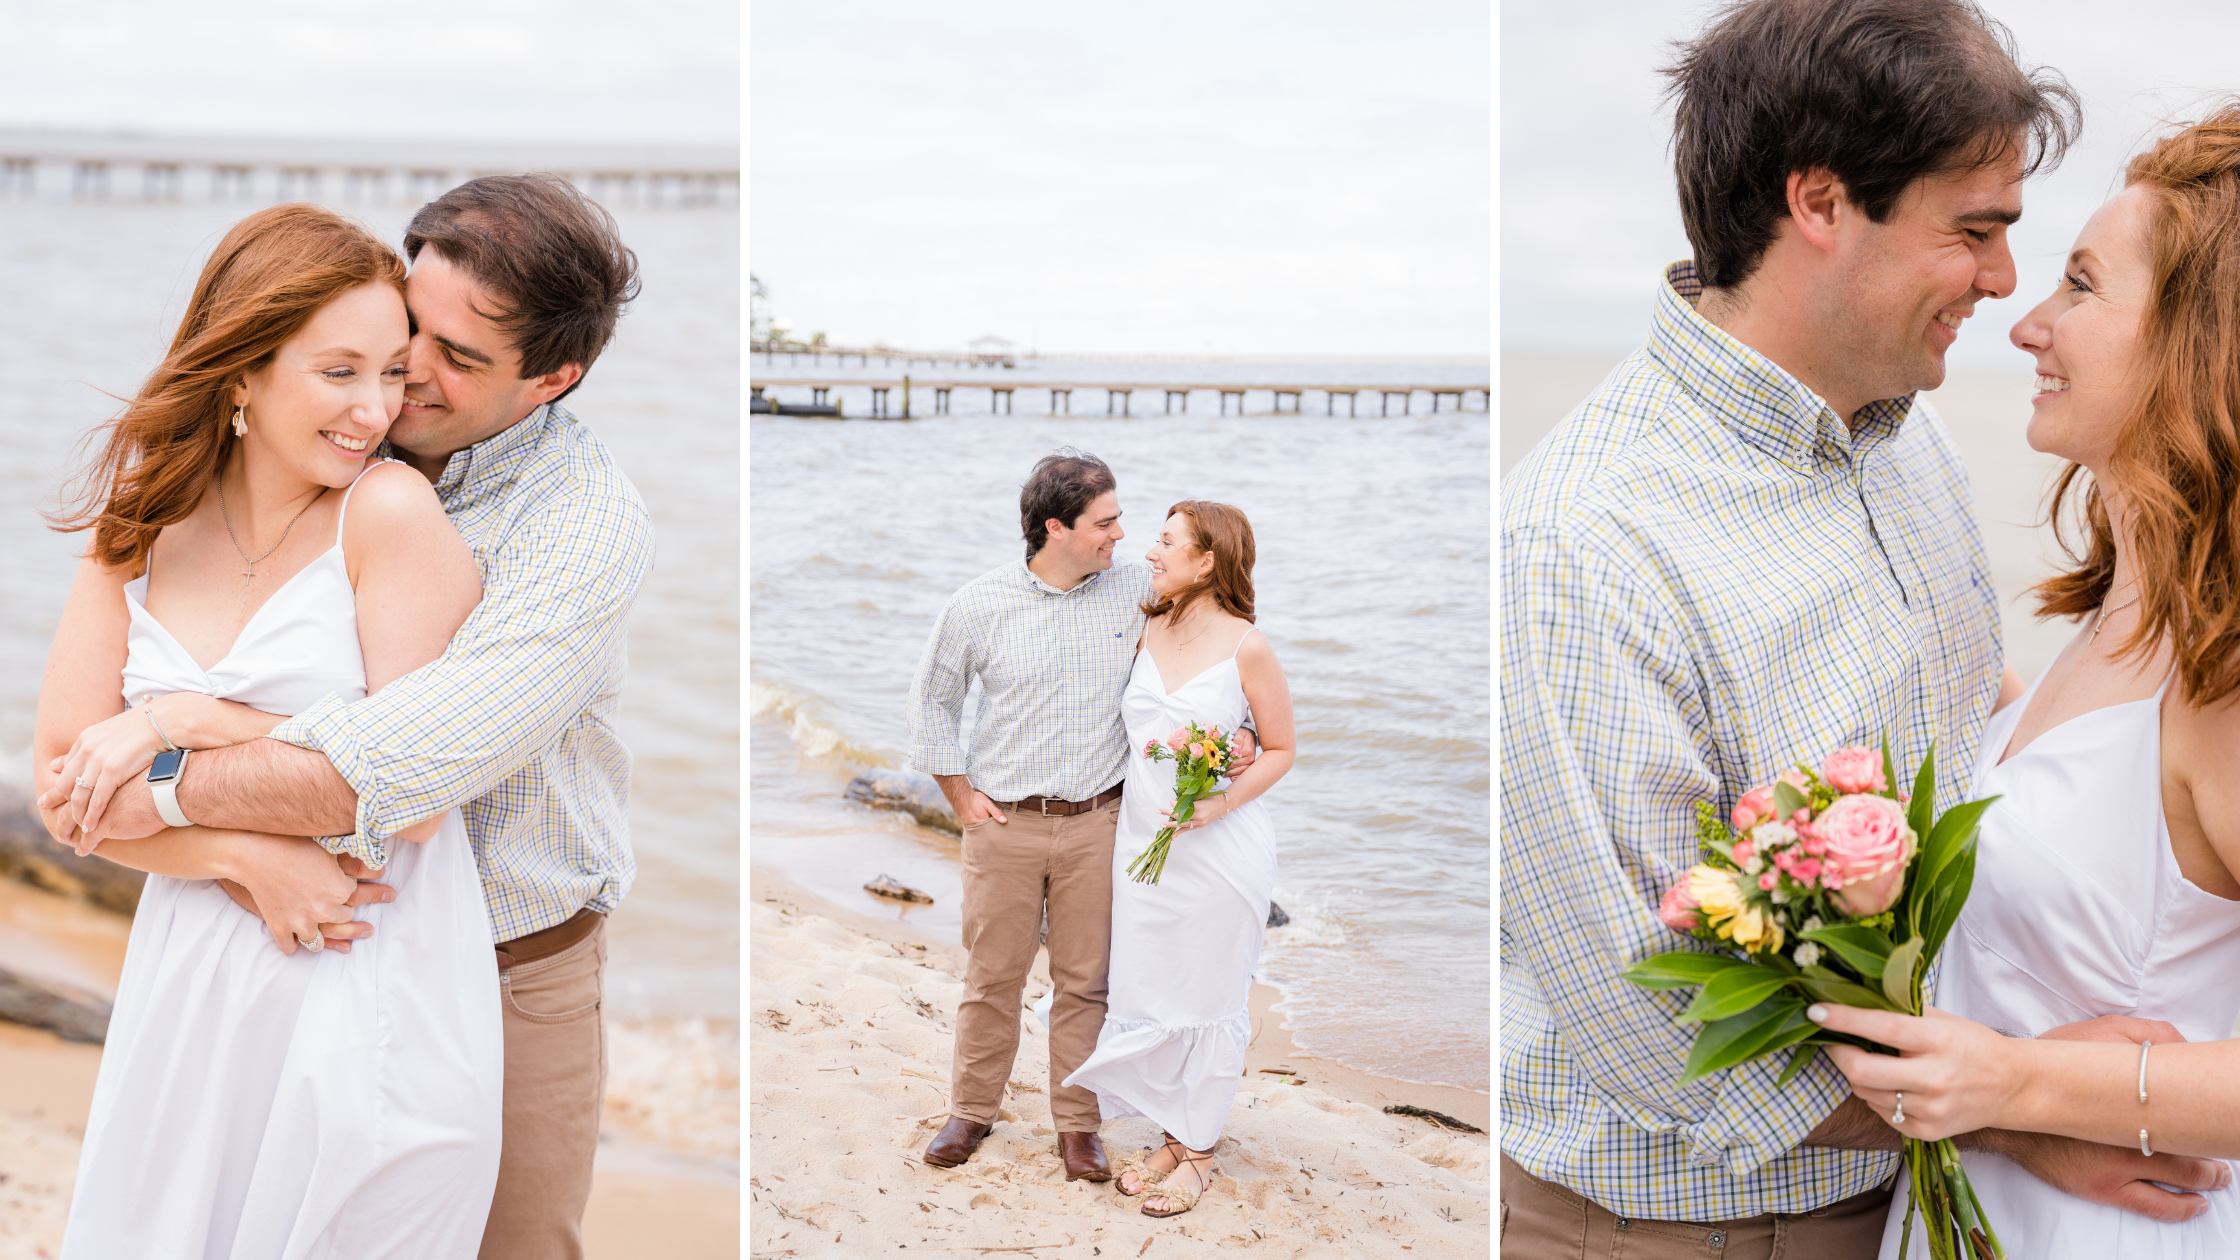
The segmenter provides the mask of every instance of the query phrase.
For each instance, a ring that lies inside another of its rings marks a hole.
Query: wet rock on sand
[[[145,875],[96,856],[81,857],[52,839],[34,808],[32,795],[11,785],[0,783],[0,874],[129,917],[136,908]]]
[[[918,904],[933,904],[934,898],[923,892],[900,883],[882,872],[876,879],[863,885],[864,890],[878,896]]]
[[[945,796],[931,776],[911,770],[875,769],[856,775],[845,791],[845,797],[872,807],[897,811],[911,816],[922,825],[954,834],[961,834],[961,829]]]

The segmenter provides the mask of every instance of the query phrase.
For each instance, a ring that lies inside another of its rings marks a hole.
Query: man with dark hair
[[[438,660],[350,706],[329,698],[274,729],[271,739],[197,753],[175,789],[178,809],[197,824],[318,837],[357,875],[378,874],[395,832],[427,816],[461,806],[481,872],[500,972],[506,1055],[503,1146],[498,1184],[480,1253],[483,1260],[563,1260],[584,1255],[579,1224],[590,1189],[605,1071],[601,1015],[606,916],[627,892],[635,873],[625,814],[631,758],[614,734],[628,614],[654,556],[650,519],[638,494],[597,438],[560,405],[607,345],[623,305],[637,294],[636,264],[609,215],[557,176],[480,177],[420,210],[405,237],[412,338],[403,412],[387,433],[387,452],[426,475],[480,567],[484,598]],[[119,788],[99,830],[106,836],[147,835],[164,826],[145,783]],[[365,925],[324,925],[332,939],[355,940]]]
[[[1679,944],[1657,915],[1657,898],[1696,858],[1695,804],[1710,801],[1722,812],[1798,758],[1887,737],[1900,764],[1917,763],[1936,739],[1942,801],[1965,800],[1977,742],[1997,701],[2020,690],[2002,666],[1997,607],[1961,464],[1939,419],[1915,393],[1942,383],[1945,352],[1979,301],[2011,292],[2015,271],[2006,240],[2026,173],[2058,158],[2079,124],[2074,97],[2056,73],[2021,69],[2006,32],[1966,0],[1746,0],[1723,9],[1671,70],[1680,201],[1695,257],[1666,269],[1648,342],[1505,479],[1502,518],[1503,1256],[1603,1253],[1623,1238],[1627,1255],[1871,1256],[1882,1238],[1900,1138],[1821,1057],[1784,1085],[1782,1054],[1676,1087],[1693,1036],[1676,995],[1638,989],[1618,977],[1626,965]],[[2217,1165],[2036,1136],[1987,1132],[1969,1138],[2069,1192],[2166,1220],[2195,1216],[2207,1203],[2150,1185],[2214,1188]]]
[[[1141,606],[1152,592],[1147,564],[1113,565],[1113,548],[1124,537],[1113,474],[1097,457],[1068,447],[1039,461],[1020,491],[1025,557],[968,582],[942,608],[910,690],[911,762],[939,782],[963,830],[963,942],[970,958],[957,1016],[950,1118],[924,1152],[925,1163],[944,1168],[964,1163],[994,1125],[1019,1044],[1022,988],[1034,961],[1045,914],[1054,995],[1049,1019],[1050,1105],[1067,1179],[1107,1180],[1112,1175],[1098,1134],[1101,1118],[1094,1092],[1062,1083],[1094,1051],[1106,1010],[1115,827],[1129,747],[1118,709],[1145,621]],[[975,677],[983,685],[968,750],[958,743],[963,704]],[[1249,764],[1254,750],[1244,740],[1235,768]]]

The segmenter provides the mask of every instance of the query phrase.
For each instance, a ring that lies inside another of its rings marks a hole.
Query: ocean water
[[[636,887],[609,923],[610,1118],[618,1133],[724,1163],[738,1157],[738,899],[738,217],[732,209],[620,211],[623,238],[639,253],[645,290],[608,350],[566,405],[602,437],[649,504],[657,530],[659,557],[634,613],[620,727],[636,761],[630,812],[639,865]],[[81,438],[132,393],[162,354],[207,253],[242,211],[230,206],[11,201],[2,206],[8,227],[0,252],[0,454],[0,700],[0,747],[19,767],[31,737],[39,682],[82,539],[48,532],[37,511],[54,505]],[[410,211],[345,208],[390,242],[399,240]]]
[[[750,856],[866,913],[904,915],[858,887],[883,872],[933,893],[936,903],[905,913],[920,929],[954,935],[959,901],[956,839],[840,798],[849,776],[864,767],[906,765],[905,693],[938,608],[964,581],[1021,556],[1016,493],[1035,459],[1065,444],[1091,450],[1115,468],[1127,532],[1116,557],[1139,560],[1169,503],[1189,496],[1227,501],[1245,510],[1256,530],[1258,621],[1284,664],[1297,707],[1299,761],[1266,796],[1280,835],[1277,897],[1294,922],[1269,933],[1260,976],[1284,991],[1284,1014],[1301,1046],[1367,1071],[1480,1090],[1488,1089],[1490,994],[1490,419],[1480,410],[1381,419],[1260,414],[1214,417],[1210,399],[1187,419],[1030,418],[965,413],[907,423],[756,417],[750,425]],[[1303,378],[1346,381],[1342,366],[1297,364]],[[1485,363],[1444,369],[1482,382]]]

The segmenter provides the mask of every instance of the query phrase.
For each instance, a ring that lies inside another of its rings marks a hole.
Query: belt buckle
[[[1046,818],[1052,816],[1048,808],[1050,799],[1046,794],[1039,799],[1038,807],[1042,816]]]

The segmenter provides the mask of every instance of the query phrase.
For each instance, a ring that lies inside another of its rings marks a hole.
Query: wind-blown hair
[[[101,440],[100,453],[79,477],[63,511],[49,519],[59,532],[93,531],[92,558],[106,566],[141,567],[161,528],[189,517],[232,448],[230,390],[262,367],[331,300],[362,285],[385,283],[402,295],[406,269],[400,257],[361,226],[318,206],[298,203],[270,207],[241,220],[226,234],[203,268],[170,349],[125,410],[87,440]]]
[[[2212,704],[2240,690],[2240,370],[2240,97],[2228,98],[2203,120],[2166,137],[2127,164],[2126,185],[2147,188],[2153,206],[2146,234],[2152,282],[2130,371],[2142,387],[2121,425],[2107,473],[2128,502],[2140,583],[2138,624],[2118,648],[2120,656],[2144,653],[2167,637],[2173,646],[2181,695],[2196,708]],[[2052,492],[2050,513],[2074,567],[2035,588],[2039,616],[2077,617],[2093,613],[2109,595],[2115,564],[2114,540],[2102,488],[2076,463],[2067,465]],[[2081,490],[2084,543],[2081,556],[2067,535],[2062,507]]]
[[[1193,605],[1208,598],[1221,610],[1255,623],[1252,571],[1256,557],[1253,533],[1245,513],[1231,505],[1186,499],[1171,506],[1166,517],[1182,514],[1190,524],[1192,546],[1199,552],[1212,554],[1215,563],[1205,579],[1189,584],[1163,597],[1155,595],[1145,600],[1140,608],[1148,617],[1173,612],[1172,622],[1179,622]]]

